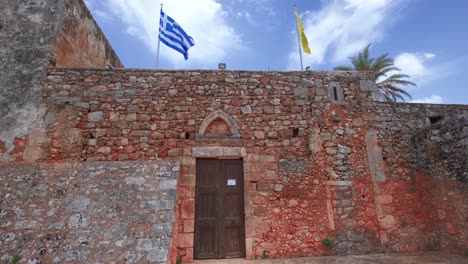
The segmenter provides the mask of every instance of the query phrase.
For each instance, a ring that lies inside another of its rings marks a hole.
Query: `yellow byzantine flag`
[[[304,32],[304,28],[302,22],[298,13],[295,6],[295,13],[297,21],[298,33],[300,37],[301,46],[302,46],[304,52],[310,55],[311,51],[309,47],[307,38]]]

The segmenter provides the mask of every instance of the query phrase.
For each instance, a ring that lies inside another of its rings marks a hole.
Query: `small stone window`
[[[338,82],[330,82],[328,86],[328,96],[331,102],[341,104],[339,103],[344,103],[344,92],[341,86]]]
[[[294,138],[298,137],[299,133],[299,128],[293,128],[293,138]]]
[[[442,120],[443,120],[443,116],[433,116],[429,117],[429,120],[431,125],[439,122]]]

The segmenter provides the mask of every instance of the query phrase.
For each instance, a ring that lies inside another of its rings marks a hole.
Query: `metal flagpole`
[[[301,71],[303,71],[303,64],[302,53],[301,46],[299,29],[297,21],[297,16],[295,20],[296,22],[296,27],[298,42],[299,53],[300,61]],[[294,5],[295,11],[296,12],[297,12],[296,9],[296,5]]]
[[[156,65],[156,69],[160,68],[159,67],[159,59],[160,43],[160,26],[159,24],[158,37],[157,52]],[[162,12],[163,6],[163,5],[161,2],[161,10]],[[161,14],[161,12],[159,13]]]

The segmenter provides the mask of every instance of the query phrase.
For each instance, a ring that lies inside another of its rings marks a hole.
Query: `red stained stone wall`
[[[65,7],[60,31],[56,37],[53,53],[53,66],[62,67],[80,67],[85,68],[89,67],[100,68],[107,68],[111,66],[117,68],[123,68],[122,64],[107,40],[105,36],[82,1],[68,0],[65,3]]]
[[[228,126],[225,121],[224,121],[221,119],[216,119],[210,123],[205,132],[205,134],[210,135],[227,135],[231,133]]]
[[[365,116],[372,128],[376,130],[382,157],[380,167],[385,179],[377,184],[379,192],[392,202],[381,204],[385,215],[393,216],[392,223],[396,228],[385,231],[388,238],[388,250],[397,252],[435,250],[443,250],[463,254],[468,247],[466,243],[466,232],[460,231],[447,237],[447,230],[454,226],[456,230],[466,230],[466,220],[468,213],[466,202],[466,180],[456,180],[456,173],[460,174],[460,166],[466,166],[466,154],[463,153],[462,134],[459,130],[467,126],[466,117],[468,113],[468,106],[454,105],[402,104],[392,104],[378,103],[369,107],[369,113]],[[431,125],[431,118],[441,117],[446,121]],[[461,120],[457,125],[453,125],[452,119]],[[431,131],[435,131],[441,135],[432,136]],[[438,144],[429,144],[433,138]],[[458,116],[465,116],[465,119],[456,117]],[[449,139],[440,140],[445,136]]]
[[[415,154],[417,161],[416,166],[418,183],[423,179],[432,184],[431,188],[426,190],[424,210],[431,220],[431,227],[439,237],[438,246],[442,249],[452,253],[465,254],[468,248],[468,203],[467,205],[468,197],[467,187],[468,179],[468,141],[466,140],[468,135],[468,115],[458,115],[456,116],[447,116],[442,120],[432,125],[427,129],[417,134],[413,139]]]
[[[3,25],[7,25],[0,32],[0,38],[4,44],[0,47],[0,89],[2,93],[0,100],[0,162],[25,161],[32,162],[44,159],[46,155],[45,150],[49,148],[51,143],[47,138],[45,128],[49,125],[45,123],[50,120],[45,114],[46,110],[42,90],[46,75],[46,66],[66,67],[123,68],[122,64],[82,0],[22,0],[3,2],[0,14]]]
[[[291,73],[269,72],[199,72],[106,71],[94,70],[70,70],[50,69],[45,92],[49,108],[67,121],[48,128],[53,142],[67,137],[71,129],[82,144],[57,144],[51,148],[49,160],[78,160],[85,161],[100,160],[177,159],[181,161],[178,207],[178,242],[179,254],[186,263],[193,259],[193,243],[195,196],[195,166],[197,157],[238,157],[244,160],[246,230],[247,257],[261,256],[265,250],[272,256],[280,257],[330,254],[319,241],[329,236],[338,242],[338,252],[370,252],[378,243],[375,215],[364,213],[374,209],[364,142],[365,128],[359,107],[372,96],[371,91],[361,91],[360,82],[369,82],[365,73],[299,72]],[[330,101],[328,91],[329,84],[340,87],[345,99],[338,102]],[[361,179],[358,191],[353,184],[353,178]],[[216,111],[223,114],[211,116]],[[76,111],[64,110],[72,108]]]
[[[176,159],[181,161],[177,206],[177,252],[185,263],[193,259],[195,196],[195,166],[197,157],[243,158],[246,225],[245,229],[247,258],[261,256],[265,250],[270,256],[285,257],[309,255],[342,254],[439,249],[440,235],[432,225],[434,216],[426,203],[434,202],[425,191],[435,187],[427,175],[418,176],[411,167],[414,160],[411,139],[417,129],[429,126],[423,121],[438,109],[447,114],[467,112],[467,106],[440,106],[372,103],[373,78],[364,73],[310,72],[165,71],[50,69],[44,93],[52,121],[46,129],[52,142],[47,161],[67,161]],[[327,250],[320,242],[328,236],[337,244],[333,250]],[[334,101],[333,89],[338,91],[342,100]]]

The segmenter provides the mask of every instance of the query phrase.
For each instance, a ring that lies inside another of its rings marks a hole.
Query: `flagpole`
[[[160,29],[158,31],[158,37],[157,52],[156,65],[156,69],[160,68],[159,67],[159,59],[160,43]],[[163,5],[161,2],[161,9],[160,9],[162,12],[163,6]],[[161,14],[161,12],[159,13]],[[158,26],[160,27],[160,25]]]
[[[301,71],[303,71],[303,61],[302,56],[301,43],[300,39],[299,26],[297,22],[297,18],[295,19],[296,23],[296,27],[298,42],[298,48],[300,61]],[[296,5],[294,5],[295,10],[297,13],[296,9]]]

